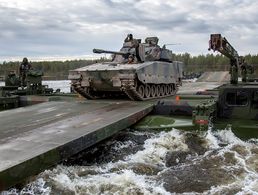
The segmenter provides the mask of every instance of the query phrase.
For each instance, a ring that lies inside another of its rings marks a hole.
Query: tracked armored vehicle
[[[169,96],[175,95],[181,83],[182,76],[182,62],[173,61],[172,56],[172,51],[158,45],[158,37],[147,37],[142,44],[140,39],[134,39],[131,34],[125,39],[122,47],[119,52],[113,51],[109,51],[97,49],[93,49],[93,53],[107,53],[112,54],[112,58],[111,62],[97,63],[70,71],[68,79],[72,80],[72,86],[74,90],[87,99],[93,99],[107,97],[114,97],[122,95],[127,95],[132,100],[144,100]]]

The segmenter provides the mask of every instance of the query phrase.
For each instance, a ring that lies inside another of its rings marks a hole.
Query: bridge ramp
[[[212,72],[204,72],[197,80],[197,82],[221,82],[221,83],[225,82],[229,82],[230,80],[230,75],[228,71],[214,71]]]

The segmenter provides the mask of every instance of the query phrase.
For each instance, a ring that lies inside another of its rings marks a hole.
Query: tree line
[[[216,71],[228,71],[230,67],[230,62],[229,58],[228,58],[223,55],[219,54],[213,55],[215,54],[208,54],[204,55],[192,56],[188,53],[183,53],[185,54],[172,54],[174,55],[174,59],[178,61],[182,61],[185,65],[185,72],[195,72]],[[249,54],[244,56],[245,60],[248,64],[253,65],[255,72],[258,76],[258,55],[253,55]]]
[[[57,61],[42,61],[38,62],[34,61],[35,62],[30,62],[32,66],[33,69],[43,71],[45,79],[67,79],[69,72],[69,70],[71,70],[85,66],[98,62],[108,61],[108,59],[104,58],[99,58],[101,59],[91,60],[77,60]],[[19,72],[19,68],[21,63],[21,61],[17,61],[13,62],[12,61],[10,62],[3,62],[0,66],[0,76],[2,76],[7,75],[10,71],[14,71],[17,73]]]
[[[214,55],[215,54],[209,54],[203,55],[193,56],[188,53],[182,54],[173,54],[173,59],[184,62],[184,72],[191,72],[191,73],[195,72],[216,71],[224,71],[229,70],[229,64],[230,62],[228,58],[222,55],[218,54]],[[35,62],[31,62],[33,68],[37,70],[42,70],[45,77],[54,77],[58,79],[66,79],[69,73],[69,70],[71,70],[91,64],[98,62],[109,61],[111,60],[106,58],[101,58],[96,60],[78,60],[56,61],[49,61]],[[0,64],[0,76],[6,75],[9,71],[13,70],[18,73],[19,69],[20,62],[16,61],[17,62],[4,62]],[[258,68],[256,68],[258,65],[258,55],[253,55],[249,54],[244,56],[247,63],[253,65],[256,73],[258,76]]]

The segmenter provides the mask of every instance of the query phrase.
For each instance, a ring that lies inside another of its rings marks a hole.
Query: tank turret
[[[134,55],[136,58],[137,62],[156,61],[161,61],[172,62],[172,51],[167,49],[166,49],[165,45],[161,48],[158,44],[159,39],[157,38],[159,37],[147,37],[144,43],[141,43],[141,39],[137,39],[129,38],[125,39],[125,41],[122,48],[118,51],[113,51],[98,49],[93,49],[93,52],[96,53],[100,54],[104,53],[113,54],[114,56],[112,61],[123,63],[126,63],[129,56],[130,55]],[[120,54],[120,57],[115,56]],[[121,58],[121,54],[122,56],[124,58]]]
[[[145,59],[149,61],[155,60],[162,61],[172,62],[172,51],[167,49],[166,49],[165,45],[161,48],[158,44],[159,39],[156,37],[147,37],[145,40],[144,47],[145,45]]]

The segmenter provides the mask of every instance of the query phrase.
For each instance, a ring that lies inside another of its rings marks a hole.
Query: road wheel
[[[174,89],[173,84],[169,84],[169,94],[172,95],[173,95],[173,93]]]
[[[165,85],[161,85],[160,88],[160,95],[162,98],[165,94]]]
[[[157,93],[157,89],[155,84],[154,84],[152,85],[151,86],[151,97],[156,97]]]
[[[85,91],[85,93],[89,94],[90,92],[90,88],[89,87],[85,87],[83,90]]]
[[[176,91],[175,84],[170,84],[171,91],[171,95],[175,95]]]
[[[160,97],[161,89],[160,85],[158,85],[160,84],[156,85],[156,97]]]
[[[142,97],[144,97],[145,93],[145,89],[143,85],[141,84],[139,84],[137,91],[141,96]]]
[[[151,94],[151,90],[150,85],[146,84],[145,89],[145,96],[146,98],[150,98]]]
[[[166,84],[165,86],[166,90],[165,91],[165,95],[170,95],[170,88],[169,84]]]

